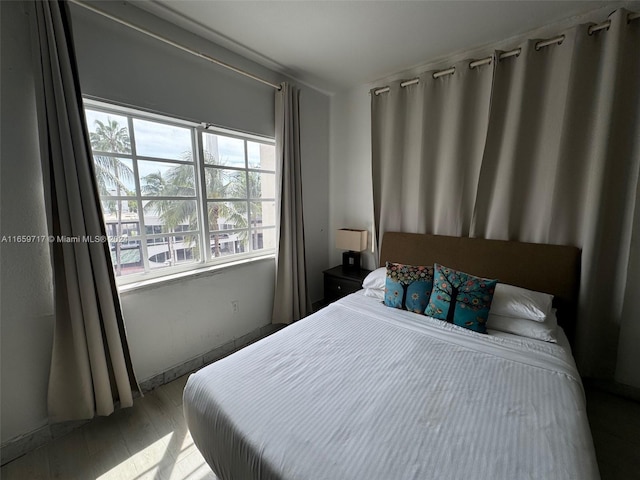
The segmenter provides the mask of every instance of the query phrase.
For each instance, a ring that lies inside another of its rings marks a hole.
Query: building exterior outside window
[[[200,125],[181,120],[98,102],[85,100],[85,111],[94,160],[94,169],[99,190],[114,269],[120,284],[245,258],[274,254],[276,238],[276,213],[275,148],[273,139],[222,129],[204,128]]]

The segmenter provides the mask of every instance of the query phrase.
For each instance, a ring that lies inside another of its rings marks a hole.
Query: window
[[[275,150],[274,140],[221,129],[207,129],[192,123],[86,100],[85,109],[93,156],[95,174],[99,190],[114,269],[120,282],[167,274],[274,252],[276,239],[276,205]]]

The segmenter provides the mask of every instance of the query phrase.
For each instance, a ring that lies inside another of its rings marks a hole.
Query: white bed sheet
[[[184,391],[185,416],[195,443],[220,480],[277,479],[473,479],[477,480],[562,479],[599,479],[599,475],[586,414],[584,393],[565,338],[555,345],[497,332],[483,335],[424,316],[383,306],[378,300],[355,293],[257,343],[200,370],[190,377]]]

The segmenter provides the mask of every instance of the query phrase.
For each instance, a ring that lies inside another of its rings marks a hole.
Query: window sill
[[[126,294],[140,290],[144,290],[161,287],[171,283],[193,279],[199,277],[211,276],[219,274],[226,270],[249,264],[266,261],[275,260],[275,254],[263,255],[265,256],[254,257],[216,265],[209,265],[182,272],[167,275],[138,281],[120,285],[117,286],[119,294]]]

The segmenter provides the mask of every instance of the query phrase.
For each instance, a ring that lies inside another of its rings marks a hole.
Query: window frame
[[[203,222],[205,238],[209,239],[217,232],[232,233],[247,231],[247,241],[248,251],[244,253],[231,255],[235,258],[258,256],[271,251],[275,256],[275,249],[264,249],[254,250],[251,241],[252,230],[259,231],[276,230],[277,224],[257,227],[251,227],[251,204],[258,202],[277,202],[277,197],[252,197],[249,177],[250,173],[274,175],[274,185],[277,185],[277,174],[276,170],[253,168],[249,167],[249,155],[248,142],[258,143],[275,146],[275,139],[266,142],[264,137],[248,134],[242,134],[230,130],[209,125],[205,127],[200,126],[197,138],[198,155],[201,160],[199,169],[202,197],[202,213],[208,218]],[[239,167],[221,164],[209,164],[205,162],[204,143],[204,138],[206,134],[218,135],[243,141],[244,167]],[[207,192],[205,175],[206,169],[242,172],[246,175],[246,190],[244,198],[235,197],[209,198]],[[247,228],[220,229],[212,230],[207,214],[209,204],[217,202],[246,202]],[[205,262],[212,263],[227,263],[223,260],[225,256],[213,257],[210,249],[206,249],[206,257]]]
[[[277,170],[250,168],[248,144],[250,142],[276,147],[274,138],[248,133],[196,122],[85,97],[83,106],[85,110],[93,110],[98,112],[126,117],[130,144],[130,153],[94,152],[90,145],[92,157],[96,154],[131,160],[135,187],[135,195],[100,195],[100,202],[109,201],[136,202],[138,215],[138,235],[129,237],[127,241],[138,242],[144,270],[139,273],[116,276],[116,282],[119,287],[134,284],[144,284],[147,279],[155,283],[162,281],[164,276],[168,282],[177,274],[181,276],[190,273],[197,274],[215,267],[228,267],[238,263],[245,263],[253,259],[275,258],[276,248],[253,249],[252,233],[273,230],[277,240],[277,217],[274,225],[251,226],[251,205],[255,202],[275,202],[277,211]],[[135,141],[134,118],[189,129],[193,162],[178,159],[160,158],[137,154]],[[162,162],[173,165],[186,164],[194,166],[194,182],[195,196],[149,196],[142,193],[141,179],[139,175],[138,161]],[[147,233],[144,215],[144,203],[150,200],[186,200],[195,202],[197,211],[197,228],[166,233]],[[196,236],[200,249],[200,260],[193,262],[152,269],[149,265],[148,241],[159,238],[182,237],[187,235]],[[204,139],[205,134],[211,134],[243,140],[244,167],[209,164],[205,162]],[[206,186],[206,168],[230,170],[244,173],[246,180],[246,191],[244,198],[208,198]],[[208,217],[208,204],[217,201],[240,201],[246,203],[247,227],[224,230],[212,230]],[[247,251],[228,255],[213,256],[211,242],[212,232],[236,233],[246,232]],[[252,198],[249,175],[252,172],[273,175],[276,196],[272,198]],[[108,223],[104,222],[108,237],[110,235]],[[87,124],[87,128],[91,132],[91,126]],[[112,268],[116,269],[116,265],[112,262]]]

